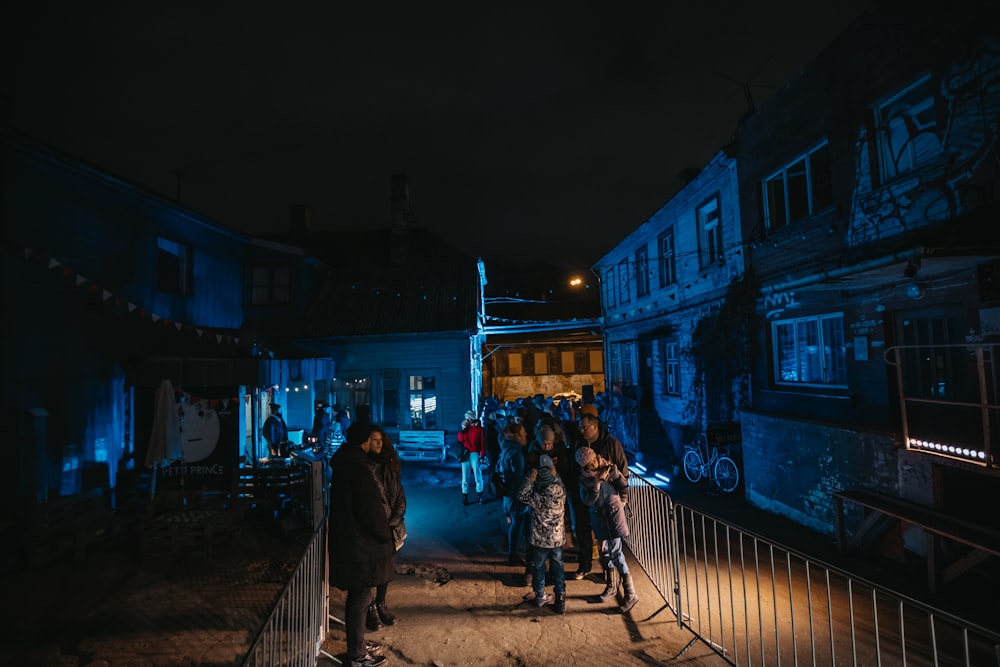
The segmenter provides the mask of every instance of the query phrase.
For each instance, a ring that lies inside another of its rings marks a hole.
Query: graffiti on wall
[[[1000,121],[1000,41],[991,38],[966,63],[952,67],[938,79],[928,79],[927,98],[921,98],[918,84],[876,109],[876,127],[862,129],[856,144],[855,159],[856,184],[852,199],[850,245],[865,244],[948,219],[978,207],[981,197],[973,183],[984,162],[997,152]]]
[[[800,307],[801,303],[797,301],[794,290],[787,292],[768,294],[763,297],[764,303],[764,308],[767,319],[774,319],[780,317],[788,310],[794,310]]]

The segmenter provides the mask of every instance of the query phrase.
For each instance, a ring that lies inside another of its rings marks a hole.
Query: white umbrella
[[[155,396],[154,420],[146,455],[146,466],[153,469],[153,475],[150,494],[151,498],[155,496],[156,478],[156,468],[168,465],[181,458],[182,454],[182,443],[180,423],[174,391],[170,380],[164,379],[160,384]]]

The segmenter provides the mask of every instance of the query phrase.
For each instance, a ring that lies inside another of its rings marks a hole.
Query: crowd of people
[[[507,523],[506,565],[519,568],[538,608],[551,603],[557,613],[566,613],[566,579],[581,580],[592,574],[594,558],[599,561],[605,589],[596,597],[607,603],[623,590],[620,612],[627,613],[639,602],[623,551],[623,539],[629,536],[627,517],[629,467],[623,446],[601,423],[598,405],[548,400],[541,395],[518,402],[486,401],[481,419],[475,411],[466,412],[459,431],[462,504],[471,505],[470,494],[474,489],[477,503],[482,504],[487,485],[484,469],[488,470],[493,494],[502,499]],[[346,440],[330,459],[329,551],[331,584],[347,592],[344,617],[348,659],[353,667],[379,667],[387,662],[383,646],[365,638],[365,631],[397,623],[387,603],[387,591],[395,572],[394,558],[406,539],[405,522],[406,501],[398,455],[385,430],[370,423],[365,412],[347,428]],[[576,558],[577,570],[569,575],[564,568],[567,556]]]

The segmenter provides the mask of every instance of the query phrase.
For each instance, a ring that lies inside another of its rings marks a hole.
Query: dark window
[[[641,297],[649,294],[648,254],[648,249],[644,246],[636,251],[635,256],[635,267],[637,296]]]
[[[659,236],[658,243],[660,256],[659,260],[660,266],[660,288],[676,283],[676,257],[674,235],[674,229],[671,227]]]
[[[291,290],[290,283],[290,269],[285,266],[255,266],[251,272],[251,297],[250,304],[255,305],[284,305],[290,303]]]
[[[832,205],[832,193],[828,145],[825,143],[806,154],[797,158],[761,182],[766,228],[770,233],[802,219]]]
[[[157,290],[185,296],[189,296],[192,292],[193,273],[192,258],[193,253],[190,246],[160,237],[157,241]]]

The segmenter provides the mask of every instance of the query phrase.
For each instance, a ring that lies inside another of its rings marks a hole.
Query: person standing
[[[560,614],[565,613],[566,588],[562,546],[564,542],[564,523],[566,492],[562,481],[556,473],[555,464],[550,456],[544,454],[539,457],[538,467],[530,469],[519,490],[518,499],[531,508],[531,530],[528,542],[528,565],[532,571],[532,587],[535,594],[535,605],[540,607],[553,600],[553,596],[545,594],[547,562],[552,579],[555,611]]]
[[[404,521],[406,509],[406,498],[401,479],[401,463],[397,452],[385,431],[380,426],[370,426],[369,431],[369,450],[368,455],[371,460],[375,479],[381,493],[393,538],[395,553],[401,549],[407,536]],[[386,598],[389,581],[376,586],[375,599],[368,609],[366,623],[368,630],[374,631],[385,625],[391,626],[397,622],[397,618],[388,609]]]
[[[590,510],[593,531],[598,541],[600,561],[604,570],[606,587],[599,597],[603,602],[613,598],[617,593],[616,573],[620,575],[624,593],[624,600],[620,606],[621,613],[627,613],[639,601],[623,550],[623,539],[629,537],[629,529],[625,512],[627,498],[628,480],[615,465],[589,447],[582,447],[576,451],[575,458],[580,467],[580,490],[582,501]]]
[[[479,505],[483,504],[483,492],[484,486],[482,473],[481,458],[485,453],[485,441],[484,432],[477,417],[476,413],[470,410],[465,413],[457,438],[463,447],[461,461],[462,473],[461,488],[463,500],[463,505],[468,505],[469,483],[470,473],[474,480]]]
[[[288,435],[287,426],[281,414],[281,404],[271,402],[270,407],[270,414],[262,428],[262,434],[268,444],[269,454],[270,458],[276,458],[288,456],[287,447]]]
[[[330,415],[327,411],[331,406],[322,400],[315,403],[315,411],[311,434],[313,441],[313,447],[315,451],[323,452],[323,456],[328,456],[330,452],[330,448],[332,444],[332,419]]]
[[[527,507],[517,497],[525,472],[525,460],[523,449],[526,444],[527,436],[523,425],[515,422],[509,422],[504,430],[499,460],[497,465],[506,486],[503,499],[503,505],[508,525],[508,565],[525,565],[526,561],[520,555],[521,542],[525,539],[525,523]]]
[[[393,534],[382,493],[376,480],[368,455],[371,449],[370,438],[341,446],[331,458],[332,477],[331,481],[328,544],[331,585],[346,591],[345,616],[347,655],[352,667],[379,667],[385,664],[384,647],[365,639],[366,614],[373,601],[373,588],[390,581],[394,573],[393,557],[395,550]]]
[[[611,463],[615,464],[622,475],[627,479],[629,474],[627,457],[620,442],[608,432],[599,419],[597,407],[592,404],[584,404],[580,410],[580,435],[574,448],[576,452],[582,447],[590,448]],[[573,510],[575,525],[575,543],[578,548],[578,570],[571,576],[578,580],[585,578],[592,570],[594,540],[592,536],[593,528],[590,524],[590,513],[580,499],[580,488],[574,484],[570,489],[573,499]],[[581,468],[576,465],[574,478],[580,480]]]

